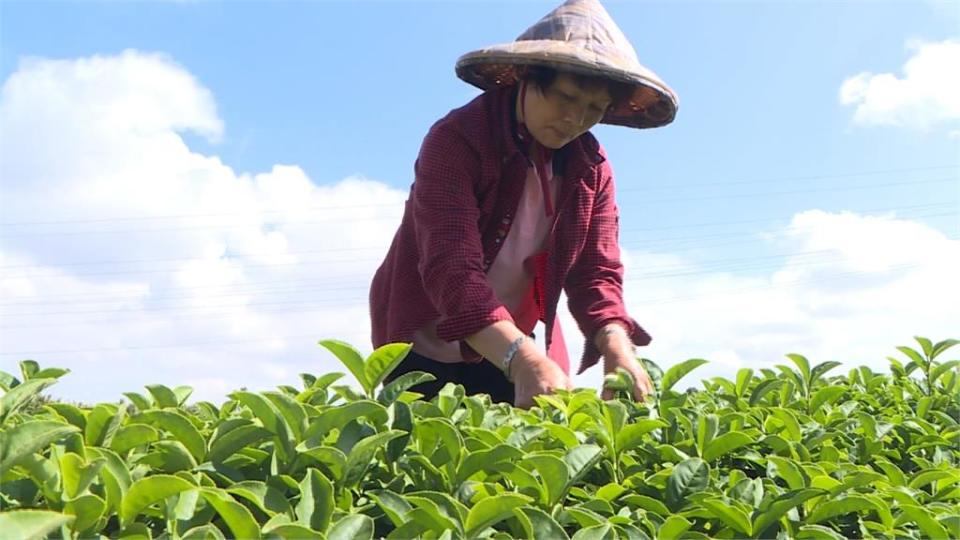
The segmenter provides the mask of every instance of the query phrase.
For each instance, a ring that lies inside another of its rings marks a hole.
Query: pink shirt
[[[517,209],[513,225],[502,246],[487,272],[487,278],[495,294],[511,314],[517,327],[526,334],[530,334],[538,321],[540,312],[533,287],[534,271],[530,264],[530,258],[543,250],[554,218],[546,216],[543,193],[535,167],[529,166],[525,187]],[[419,354],[441,362],[454,363],[463,361],[458,342],[446,342],[437,337],[436,327],[438,320],[434,320],[413,334],[413,350]],[[548,180],[552,200],[556,201],[558,180],[552,176],[552,162],[547,162],[545,169],[549,176]]]

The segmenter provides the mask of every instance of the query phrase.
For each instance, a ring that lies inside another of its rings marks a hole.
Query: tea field
[[[407,373],[385,386],[381,383],[407,352],[406,344],[387,345],[366,358],[344,342],[322,340],[363,388],[343,384],[341,373],[302,375],[298,384],[261,392],[235,391],[225,403],[189,402],[191,388],[151,385],[117,402],[83,406],[49,400],[43,393],[68,371],[23,360],[18,374],[0,372],[0,538],[117,538],[216,539],[224,538],[427,539],[523,538],[589,540],[768,538],[826,539],[847,538],[910,539],[960,537],[960,361],[944,359],[958,341],[917,338],[915,345],[898,347],[887,374],[830,361],[815,364],[795,353],[770,369],[741,369],[733,381],[716,376],[685,392],[676,383],[707,361],[693,358],[664,368],[642,358],[658,392],[644,404],[625,397],[603,402],[592,388],[537,397],[530,411],[492,403],[486,395],[465,396],[462,387],[449,385],[431,402],[409,389],[433,377],[423,373]],[[604,381],[616,390],[630,387],[623,371]]]

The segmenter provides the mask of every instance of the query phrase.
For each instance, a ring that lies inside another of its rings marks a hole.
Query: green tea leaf
[[[147,424],[131,424],[118,428],[113,436],[109,445],[110,449],[119,454],[124,454],[129,450],[138,446],[146,445],[159,440],[160,434],[157,429]]]
[[[706,462],[711,462],[737,449],[755,442],[754,438],[744,432],[736,431],[732,431],[722,435],[711,441],[707,445],[702,457]]]
[[[395,402],[401,394],[414,386],[424,383],[436,380],[436,377],[432,374],[420,371],[412,371],[401,375],[384,386],[378,395],[377,401],[383,405],[388,406]]]
[[[263,482],[257,481],[243,481],[231,485],[225,490],[231,495],[245,499],[253,504],[267,515],[271,517],[278,514],[289,515],[293,514],[293,509],[282,492],[276,488]]]
[[[368,516],[360,514],[355,514],[344,517],[335,523],[330,529],[327,534],[327,540],[372,540],[374,533],[374,521]]]
[[[690,359],[670,367],[664,375],[661,384],[661,392],[664,393],[672,389],[673,386],[686,375],[698,367],[708,363],[708,360],[698,359]]]
[[[960,360],[953,360],[940,364],[931,369],[930,382],[937,382],[943,374],[955,369],[960,365]]]
[[[63,494],[67,500],[72,499],[77,497],[83,493],[97,477],[101,469],[107,461],[104,459],[98,459],[94,460],[88,464],[85,460],[78,455],[73,453],[66,453],[61,456],[59,461],[60,466]]]
[[[212,440],[210,449],[207,455],[207,460],[216,463],[221,463],[233,455],[241,449],[249,447],[262,440],[270,437],[273,435],[270,431],[252,424],[241,425],[227,432]]]
[[[753,389],[748,403],[752,406],[757,406],[762,401],[766,394],[777,389],[784,384],[784,381],[780,379],[767,379],[761,382]]]
[[[771,478],[779,477],[784,479],[791,490],[798,490],[809,486],[809,477],[803,470],[792,461],[782,457],[781,456],[767,456],[767,475]]]
[[[705,461],[699,458],[690,458],[676,465],[670,475],[667,482],[667,505],[674,511],[681,509],[688,500],[690,495],[701,492],[707,489],[709,482],[709,467]]]
[[[514,509],[521,507],[532,501],[530,497],[514,493],[504,493],[494,497],[488,497],[476,503],[470,510],[465,525],[467,539],[477,538],[480,533],[487,528],[503,520],[513,516]]]
[[[295,454],[295,443],[291,435],[292,431],[286,420],[272,403],[265,397],[259,394],[242,391],[231,393],[230,397],[245,405],[258,418],[265,428],[273,433],[276,440],[279,444],[280,458],[284,459]]]
[[[940,524],[932,513],[921,507],[902,503],[901,508],[902,512],[912,521],[916,523],[924,535],[932,539],[948,538],[952,537],[944,527]]]
[[[719,420],[716,414],[708,414],[699,417],[697,420],[697,447],[702,455],[707,446],[716,436],[719,425]]]
[[[182,540],[225,540],[225,537],[221,531],[215,526],[210,524],[194,527],[186,531],[180,538]]]
[[[800,527],[797,537],[798,540],[846,540],[846,537],[827,527],[819,525],[805,525]]]
[[[12,415],[31,399],[44,389],[55,383],[56,379],[35,379],[28,380],[14,387],[5,393],[0,400],[0,425],[6,424],[7,418]]]
[[[616,536],[610,523],[602,523],[597,525],[581,529],[575,533],[571,540],[615,540]]]
[[[300,485],[301,495],[300,501],[296,507],[296,512],[298,523],[315,530],[324,531],[329,527],[334,509],[334,488],[331,482],[321,473],[316,469],[310,468]]]
[[[406,520],[405,515],[412,510],[413,506],[409,503],[401,496],[389,490],[379,490],[370,493],[371,497],[384,513],[388,517],[395,527],[400,527]]]
[[[89,413],[86,418],[85,434],[85,443],[89,446],[104,446],[109,447],[125,416],[126,410],[115,405],[111,404],[102,404],[94,407]]]
[[[547,507],[551,507],[562,499],[567,488],[568,474],[567,464],[559,458],[552,455],[541,454],[539,455],[530,455],[523,459],[523,463],[529,463],[539,474],[546,498],[544,502]]]
[[[802,355],[798,354],[787,354],[786,356],[795,364],[800,372],[805,388],[811,381],[811,374],[810,365],[808,359]]]
[[[779,407],[775,407],[770,409],[770,410],[774,417],[784,423],[788,440],[799,442],[802,438],[802,433],[800,425],[793,411]]]
[[[753,370],[749,368],[742,368],[737,372],[735,392],[737,397],[743,397],[753,377]]]
[[[903,346],[898,346],[897,349],[909,357],[918,367],[925,368],[927,362],[920,353],[913,349],[909,347]]]
[[[291,429],[292,435],[296,441],[302,440],[305,431],[307,427],[307,416],[303,406],[288,395],[278,392],[271,391],[262,393],[274,406],[278,411]]]
[[[659,529],[657,537],[658,540],[675,540],[677,539],[692,526],[692,522],[679,515],[672,515],[666,519]]]
[[[754,535],[761,535],[772,525],[792,509],[801,505],[809,499],[825,494],[825,490],[810,488],[790,491],[781,495],[774,499],[768,507],[757,515],[753,522],[753,527]]]
[[[568,491],[577,482],[592,468],[599,462],[602,457],[602,451],[598,446],[589,444],[576,447],[568,451],[564,458],[566,464],[568,469],[568,478],[564,492]]]
[[[660,501],[648,496],[636,494],[632,494],[623,497],[622,501],[632,506],[636,506],[645,510],[649,513],[652,513],[665,518],[673,513]]]
[[[365,438],[358,442],[351,450],[349,454],[345,471],[344,485],[351,487],[357,484],[366,470],[378,449],[384,446],[392,440],[405,435],[405,433],[397,430],[389,430]]]
[[[525,531],[528,538],[535,540],[569,540],[569,537],[565,530],[559,525],[555,519],[545,512],[533,506],[527,506],[517,510],[528,519],[524,524]]]
[[[227,525],[235,538],[254,539],[260,539],[260,527],[249,510],[230,496],[225,490],[213,488],[201,488],[201,494],[208,503],[213,507]]]
[[[820,389],[815,392],[810,402],[810,413],[813,414],[823,405],[832,403],[846,392],[847,388],[840,386],[829,386]]]
[[[947,478],[956,480],[957,476],[960,474],[954,470],[942,470],[934,469],[921,471],[914,475],[911,479],[908,485],[911,489],[919,489],[933,482]]]
[[[660,419],[652,420],[648,418],[643,418],[625,426],[620,432],[616,434],[616,447],[619,452],[625,452],[633,449],[643,444],[643,436],[655,430],[670,425]]]
[[[752,535],[752,528],[749,516],[741,509],[728,504],[719,498],[703,499],[700,503],[718,518],[727,526],[737,531],[746,535]]]
[[[934,359],[942,353],[948,349],[958,344],[960,344],[960,340],[954,339],[947,339],[936,344],[932,349],[929,355],[931,359]]]
[[[409,519],[421,522],[427,529],[439,534],[449,530],[456,530],[462,534],[462,518],[457,514],[456,510],[452,510],[452,515],[432,499],[426,497],[415,495],[405,495],[404,499],[415,506],[416,508],[405,516]]]
[[[826,361],[814,367],[811,371],[811,385],[821,378],[825,373],[833,369],[842,365],[840,362],[832,361]]]
[[[11,538],[27,540],[42,539],[58,529],[63,525],[71,522],[75,517],[57,512],[38,510],[15,510],[0,513],[0,529]]]
[[[197,488],[193,484],[177,476],[165,475],[154,475],[137,480],[131,485],[123,499],[119,515],[122,527],[128,526],[142,510],[153,504],[184,491]]]
[[[179,400],[174,392],[169,387],[159,384],[154,384],[145,386],[159,408],[177,408],[179,405]]]
[[[344,365],[356,379],[368,394],[372,392],[373,386],[366,377],[364,360],[360,353],[352,346],[344,342],[336,340],[322,340],[318,343],[335,355]]]
[[[495,466],[500,463],[507,462],[518,462],[523,458],[524,453],[516,448],[506,444],[501,444],[487,450],[480,450],[472,452],[465,456],[457,472],[455,482],[458,486],[478,472]]]
[[[31,420],[0,432],[0,449],[4,449],[0,457],[0,476],[23,459],[42,449],[70,434],[80,432],[77,427],[67,424],[58,422],[41,420]]]
[[[875,510],[875,506],[873,502],[866,498],[856,495],[850,495],[845,497],[819,503],[806,521],[807,524],[815,524],[834,517],[854,512],[859,512]]]
[[[304,438],[310,446],[317,446],[333,429],[341,429],[349,422],[362,418],[370,419],[374,424],[385,424],[390,416],[383,404],[368,400],[360,400],[324,410],[309,422],[309,426],[305,433]]]
[[[76,517],[75,521],[71,525],[71,529],[78,534],[93,528],[101,518],[105,511],[107,506],[104,500],[96,495],[86,494],[68,502],[64,507],[64,513]]]
[[[411,344],[405,343],[394,343],[382,346],[376,349],[365,361],[364,372],[365,378],[368,383],[371,391],[379,386],[383,381],[406,357],[411,348]]]

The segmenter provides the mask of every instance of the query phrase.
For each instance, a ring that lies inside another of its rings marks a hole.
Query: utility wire
[[[645,199],[644,204],[650,205],[663,203],[731,199],[736,199],[809,193],[847,191],[852,190],[873,190],[877,188],[934,183],[957,182],[960,177],[950,177],[927,180],[898,182],[865,186],[841,187],[744,194],[728,194],[698,197],[682,197],[658,199]],[[12,238],[89,235],[100,234],[130,234],[192,230],[228,230],[271,227],[275,227],[279,224],[259,222],[245,225],[192,225],[143,229],[106,229],[82,231],[27,232],[8,234],[0,234],[0,238]],[[361,222],[377,221],[386,219],[397,220],[399,216],[375,216],[373,217],[345,217],[311,221],[288,220],[281,223],[284,228],[316,225],[330,223]]]
[[[56,315],[80,315],[126,313],[150,313],[172,311],[180,313],[191,313],[222,309],[229,309],[283,305],[327,305],[331,303],[341,303],[345,301],[353,303],[366,302],[366,298],[352,295],[331,298],[327,297],[318,299],[302,298],[287,300],[276,300],[184,306],[153,306],[129,308],[89,309],[58,311],[46,311],[4,314],[5,317],[46,317]],[[696,270],[681,271],[673,270],[654,272],[641,272],[625,279],[626,283],[734,271],[763,270],[780,267],[779,260],[758,265],[747,262],[716,264],[701,266]],[[349,291],[365,291],[369,288],[368,284],[350,286],[314,288],[288,292],[322,292],[341,293]],[[815,258],[791,262],[791,268],[814,266],[834,261],[835,258]],[[6,326],[0,328],[12,328],[16,325]],[[224,295],[231,298],[235,295]]]
[[[642,187],[618,189],[623,192],[663,189],[674,190],[685,187],[723,187],[733,185],[756,184],[772,184],[784,182],[857,177],[890,174],[909,173],[950,169],[955,171],[960,170],[960,164],[881,170],[793,177],[711,182],[694,184],[672,185],[656,184]],[[214,213],[178,214],[153,216],[140,216],[90,219],[86,218],[45,221],[11,222],[0,223],[0,227],[90,223],[110,223],[115,222],[199,218],[248,215],[250,212],[222,212]],[[313,210],[329,210],[396,207],[399,203],[380,203],[376,204],[363,204],[343,206],[309,206],[297,209],[294,211]],[[276,210],[258,210],[256,214],[288,213],[290,209],[278,209]]]
[[[0,352],[0,356],[34,357],[43,355],[62,354],[74,354],[104,352],[122,352],[134,350],[150,350],[176,348],[188,348],[214,346],[224,346],[262,342],[271,342],[281,339],[317,339],[317,334],[302,334],[289,336],[276,336],[271,338],[238,340],[219,340],[174,344],[122,347],[83,349],[19,351],[9,352]],[[851,277],[856,277],[878,273],[875,271],[852,271],[831,274],[830,278],[819,278],[793,281],[755,287],[745,287],[723,291],[718,291],[708,294],[701,294],[677,296],[638,302],[644,306],[655,305],[661,305],[692,300],[710,296],[720,296],[733,293],[755,290],[777,289],[812,283],[824,283],[837,281]],[[909,264],[889,267],[887,271],[915,268],[919,264]]]
[[[58,269],[62,267],[104,265],[152,263],[157,262],[240,262],[240,258],[266,254],[262,252],[230,254],[228,258],[222,258],[214,260],[195,257],[187,258],[132,259],[108,261],[96,261],[77,263],[37,265],[13,265],[1,268],[25,268]],[[713,234],[621,242],[621,247],[656,247],[664,244],[674,248],[677,242],[693,242],[708,238],[745,236],[752,233],[715,233]],[[309,266],[333,263],[346,263],[357,264],[381,262],[381,258],[358,259],[353,257],[305,261],[298,261],[263,263],[243,263],[243,268],[266,268],[290,266]],[[368,247],[358,247],[295,251],[277,254],[279,256],[337,253],[347,254],[366,251],[386,252],[388,246],[372,246]],[[117,270],[75,273],[69,274],[73,277],[117,275],[133,275],[167,273],[178,269],[174,268],[157,268],[133,270]],[[58,277],[57,271],[47,273],[30,273],[12,274],[1,276],[8,279],[16,279],[50,277]],[[915,218],[951,217],[960,215],[954,212],[937,212],[910,217]],[[801,231],[810,227],[797,227],[793,230]],[[701,247],[708,248],[716,244],[710,244]]]

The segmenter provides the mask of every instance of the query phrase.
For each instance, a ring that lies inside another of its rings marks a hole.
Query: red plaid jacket
[[[413,332],[438,319],[437,334],[442,340],[459,341],[463,356],[469,363],[483,360],[463,339],[500,320],[513,320],[509,312],[496,297],[485,275],[510,229],[523,190],[529,163],[516,136],[515,104],[516,86],[488,91],[436,122],[426,135],[415,164],[415,178],[400,226],[384,261],[375,274],[369,294],[374,348],[392,342],[410,342]],[[622,295],[623,270],[618,243],[618,210],[615,202],[613,174],[602,147],[589,132],[554,153],[554,166],[561,183],[556,205],[557,217],[547,241],[547,256],[540,258],[535,280],[547,342],[547,355],[569,373],[569,362],[556,313],[562,290],[567,292],[569,309],[586,339],[578,373],[582,373],[601,357],[593,342],[596,331],[614,321],[626,326],[635,345],[647,345],[652,339],[626,312]]]

